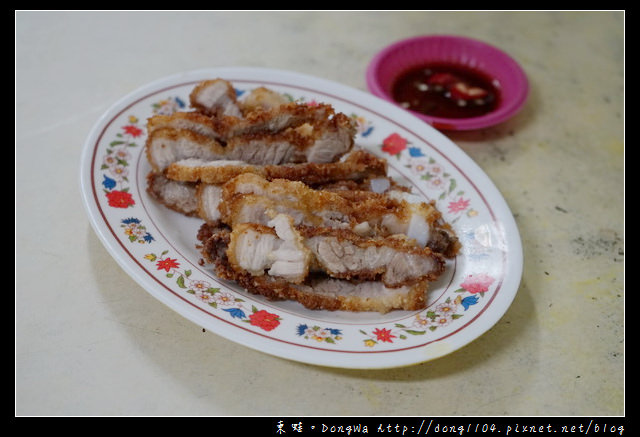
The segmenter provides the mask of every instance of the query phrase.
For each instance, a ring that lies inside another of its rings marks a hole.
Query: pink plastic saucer
[[[522,107],[526,100],[529,88],[526,75],[518,63],[503,51],[489,44],[467,37],[444,35],[424,35],[403,40],[388,46],[374,56],[367,69],[366,75],[367,85],[371,93],[399,106],[391,95],[391,89],[396,79],[403,73],[411,69],[430,63],[447,63],[475,69],[492,78],[500,92],[500,104],[491,112],[481,116],[466,118],[446,118],[430,116],[407,110],[437,129],[446,130],[471,130],[495,125],[504,121],[516,114]]]

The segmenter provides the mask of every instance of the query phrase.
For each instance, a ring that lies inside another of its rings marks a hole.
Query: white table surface
[[[624,415],[624,406],[624,12],[114,12],[16,11],[15,412],[17,416],[221,416],[352,415],[383,416]],[[80,157],[86,135],[103,112],[122,96],[151,81],[183,71],[210,67],[251,66],[290,70],[330,79],[366,91],[365,69],[372,56],[385,45],[403,38],[427,33],[451,33],[483,39],[510,53],[528,74],[532,91],[525,107],[514,119],[495,127],[472,132],[447,134],[492,178],[514,213],[523,241],[525,262],[522,284],[510,309],[488,333],[460,350],[431,362],[395,369],[363,371],[320,367],[281,359],[242,346],[201,329],[152,297],[124,272],[104,248],[88,222],[78,184]]]

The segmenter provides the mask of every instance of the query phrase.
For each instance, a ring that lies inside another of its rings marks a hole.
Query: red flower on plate
[[[176,259],[166,258],[158,261],[156,264],[158,270],[164,270],[168,272],[173,268],[178,268],[180,264],[178,263]]]
[[[134,125],[127,125],[123,127],[123,129],[127,134],[132,136],[133,137],[137,137],[141,135],[142,135],[143,131],[142,129]]]
[[[460,286],[460,287],[469,292],[474,294],[478,293],[482,293],[488,291],[490,285],[494,282],[494,278],[486,274],[482,273],[483,274],[470,274]]]
[[[392,155],[396,155],[406,149],[408,143],[407,139],[403,137],[396,133],[393,133],[383,140],[383,144],[382,149],[383,151]]]
[[[376,335],[376,339],[379,341],[392,343],[393,341],[392,339],[397,337],[393,335],[392,335],[390,330],[385,328],[380,329],[376,328],[373,332],[374,335]]]
[[[448,209],[450,213],[455,213],[463,211],[467,208],[469,207],[470,202],[468,199],[464,199],[462,197],[455,201],[449,202]]]
[[[276,328],[280,323],[280,318],[278,315],[270,313],[264,310],[260,310],[253,313],[249,316],[251,326],[252,325],[260,327],[266,331],[270,331]]]
[[[106,194],[108,201],[109,206],[120,208],[126,208],[135,204],[135,203],[130,193],[124,191],[114,190]]]

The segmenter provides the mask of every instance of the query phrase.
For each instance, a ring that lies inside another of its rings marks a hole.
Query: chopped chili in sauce
[[[498,105],[500,96],[499,87],[490,77],[480,71],[459,65],[447,64],[431,64],[408,70],[399,76],[392,88],[392,98],[404,108],[426,115],[447,118],[466,118],[484,115],[494,110]]]

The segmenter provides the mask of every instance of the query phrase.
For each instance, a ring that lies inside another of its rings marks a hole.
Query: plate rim
[[[499,304],[493,302],[492,313],[484,315],[474,334],[456,342],[454,347],[417,358],[412,353],[399,357],[395,352],[402,354],[402,350],[378,351],[375,363],[363,363],[361,359],[353,360],[354,352],[333,350],[328,355],[323,351],[302,357],[299,352],[303,345],[283,346],[281,341],[265,336],[268,344],[255,344],[256,333],[242,330],[233,324],[223,323],[216,317],[215,328],[210,330],[226,339],[261,352],[303,363],[340,368],[375,369],[399,367],[422,363],[441,357],[461,348],[480,337],[501,319],[514,300],[520,284],[522,273],[522,246],[518,229],[512,214],[502,194],[490,178],[461,148],[439,131],[403,110],[372,94],[326,79],[292,71],[257,67],[213,67],[182,72],[157,79],[137,88],[114,102],[97,120],[90,131],[83,146],[79,176],[84,206],[92,227],[107,250],[125,272],[137,282],[142,288],[171,309],[200,326],[207,327],[211,325],[212,317],[189,305],[175,308],[175,293],[161,293],[149,289],[149,283],[153,282],[144,269],[137,268],[128,260],[121,258],[122,250],[126,251],[121,242],[110,237],[103,228],[104,224],[98,221],[98,215],[103,217],[96,202],[92,202],[94,181],[87,177],[86,171],[92,174],[94,147],[100,134],[105,128],[104,123],[132,104],[131,100],[151,91],[158,92],[158,87],[179,81],[194,81],[213,76],[222,77],[233,75],[251,76],[259,74],[309,82],[319,86],[348,92],[384,108],[384,118],[395,120],[399,117],[405,127],[409,124],[412,132],[419,137],[425,136],[415,132],[423,129],[433,138],[438,145],[446,145],[448,158],[454,155],[454,159],[446,158],[460,170],[457,163],[462,163],[466,173],[472,171],[473,177],[469,180],[477,181],[498,200],[498,205],[491,205],[492,211],[498,208],[502,220],[494,220],[503,227],[500,234],[510,243],[509,254],[505,256],[505,273],[501,286],[511,290],[508,294],[503,293]],[[424,346],[410,347],[411,350],[426,347],[443,339],[437,339]],[[346,359],[336,360],[339,355]],[[254,76],[251,81],[259,81]]]

